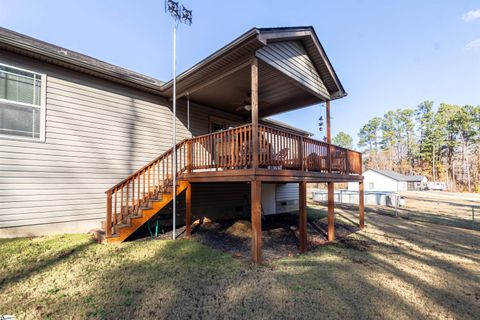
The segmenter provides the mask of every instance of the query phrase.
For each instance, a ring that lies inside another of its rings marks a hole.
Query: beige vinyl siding
[[[94,226],[99,226],[105,215],[105,198],[104,191],[170,148],[172,143],[172,114],[168,101],[163,98],[46,64],[0,51],[0,61],[16,66],[46,74],[46,141],[42,142],[0,138],[0,236],[37,234],[36,229],[43,233],[47,228],[39,225],[50,225],[54,229],[56,223],[69,222],[72,228],[62,225],[65,230],[83,232]],[[191,131],[196,135],[208,133],[209,116],[222,117],[238,121],[242,120],[218,110],[192,104],[190,115]],[[192,136],[187,127],[186,104],[182,101],[178,104],[177,141]],[[15,227],[23,227],[19,233],[12,231]]]
[[[291,200],[295,200],[299,199],[299,184],[297,183],[287,183],[283,184],[277,184],[276,189],[276,200],[279,201]]]
[[[311,59],[300,41],[286,41],[284,42],[278,42],[270,43],[266,46],[258,50],[256,54],[258,58],[295,80],[311,91],[325,99],[330,99],[330,95]]]
[[[277,184],[276,189],[276,212],[281,213],[297,211],[299,207],[299,183],[286,183],[284,184]]]

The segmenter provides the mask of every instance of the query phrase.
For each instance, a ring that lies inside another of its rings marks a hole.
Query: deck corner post
[[[299,182],[299,251],[302,253],[307,250],[307,222],[306,197],[306,190],[307,185],[306,181]]]
[[[255,57],[253,57],[251,67],[251,107],[252,129],[252,168],[258,168],[259,160],[259,147],[258,124],[258,107],[259,109],[258,100],[258,59]]]
[[[112,192],[110,189],[107,193],[106,202],[106,216],[105,229],[106,237],[111,237],[112,235]]]
[[[261,181],[257,180],[251,181],[251,214],[252,236],[252,261],[257,264],[260,264],[262,261],[262,237],[261,214]]]
[[[186,227],[185,231],[186,235],[186,238],[189,239],[191,235],[191,185],[188,181],[187,183],[186,194],[186,199],[185,218],[185,223]]]
[[[331,131],[330,112],[330,102],[328,99],[326,102],[326,141],[328,145],[327,153],[328,171],[329,172],[331,172],[332,157],[331,156]]]
[[[328,241],[333,241],[335,240],[335,236],[334,215],[334,182],[328,182]]]
[[[364,182],[362,179],[359,183],[359,225],[360,229],[364,229]]]

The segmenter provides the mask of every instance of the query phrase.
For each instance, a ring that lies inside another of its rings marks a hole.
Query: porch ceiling
[[[259,60],[259,113],[260,117],[264,117],[322,102],[323,100],[312,93],[306,88],[299,83],[265,63]],[[190,99],[198,103],[211,106],[232,113],[241,114],[248,117],[250,112],[242,108],[245,104],[249,104],[251,87],[250,76],[250,65],[246,65],[214,82],[213,82],[190,94]]]

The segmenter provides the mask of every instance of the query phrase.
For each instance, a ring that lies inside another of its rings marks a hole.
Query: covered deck
[[[107,236],[115,230],[117,198],[121,196],[120,202],[124,204],[124,193],[127,204],[119,216],[134,214],[137,218],[143,204],[151,202],[167,189],[174,174],[183,185],[181,189],[186,191],[186,232],[189,237],[191,230],[191,183],[210,182],[245,182],[251,184],[252,260],[256,263],[261,263],[261,200],[262,182],[299,183],[299,248],[301,252],[306,251],[307,243],[306,187],[308,183],[328,183],[328,239],[334,241],[334,206],[333,199],[334,183],[353,181],[358,181],[360,185],[359,225],[363,228],[363,192],[362,161],[360,153],[331,144],[330,127],[330,101],[347,96],[313,29],[309,27],[253,29],[178,76],[176,86],[178,94],[175,98],[184,101],[184,106],[204,105],[218,110],[235,118],[239,124],[225,130],[197,135],[190,127],[190,118],[186,121],[188,129],[192,132],[192,137],[179,142],[174,153],[173,148],[107,191]],[[294,130],[264,124],[262,118],[320,103],[326,103],[326,141],[315,140]],[[162,89],[173,102],[173,81],[162,85]]]

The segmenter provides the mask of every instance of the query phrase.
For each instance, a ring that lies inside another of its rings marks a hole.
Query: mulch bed
[[[262,220],[262,254],[264,261],[269,261],[285,257],[294,256],[299,254],[298,247],[298,214],[294,213],[267,215]],[[228,230],[237,220],[222,220],[213,222],[203,223],[194,226],[192,230],[192,238],[205,245],[221,251],[230,253],[236,258],[249,261],[251,256],[251,238],[248,233],[243,236],[232,235]],[[325,219],[309,219],[307,228],[308,236],[308,245],[309,249],[328,244],[327,235],[328,225]],[[352,225],[336,222],[335,227],[335,231],[336,239],[341,239],[354,232],[358,231],[358,227]],[[156,239],[164,240],[172,238],[172,231],[170,230],[158,236]],[[177,238],[181,239],[185,237],[185,227],[181,227],[176,230]],[[147,240],[151,237],[139,239],[140,240]]]

